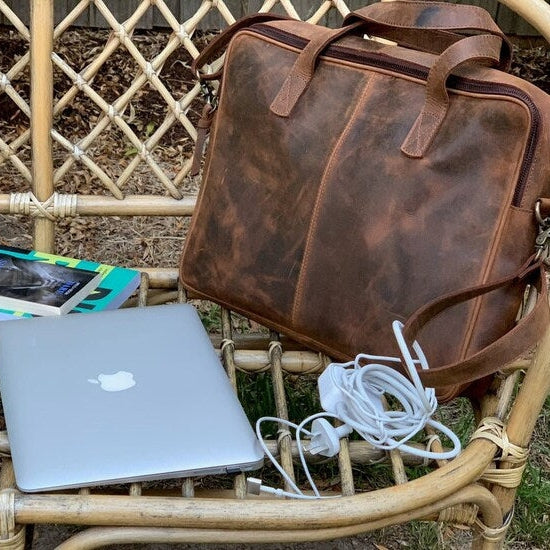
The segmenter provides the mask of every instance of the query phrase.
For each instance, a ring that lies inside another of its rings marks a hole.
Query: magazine
[[[44,264],[61,266],[73,269],[77,269],[99,274],[100,278],[98,286],[73,306],[70,312],[93,312],[118,308],[132,295],[139,285],[140,279],[140,272],[136,270],[127,268],[72,258],[30,250],[26,250],[12,247],[0,246],[0,254],[15,258]],[[0,305],[0,320],[31,317],[35,314],[24,307],[7,307]]]
[[[98,285],[101,279],[101,274],[50,263],[46,263],[24,258],[19,258],[5,254],[0,251],[0,307],[21,310],[39,315],[58,315],[66,313],[91,293]]]

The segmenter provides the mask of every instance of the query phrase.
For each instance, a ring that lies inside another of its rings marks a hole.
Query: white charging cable
[[[254,478],[247,478],[247,492],[258,495],[262,492],[282,496],[301,499],[336,498],[338,496],[321,496],[308,468],[304,453],[304,449],[301,442],[302,434],[311,438],[314,434],[304,428],[308,423],[320,417],[330,417],[337,418],[333,415],[322,412],[312,415],[304,420],[299,425],[286,420],[275,417],[263,417],[257,420],[256,425],[256,433],[266,455],[282,476],[293,491],[293,493],[263,485],[260,479]],[[268,448],[263,439],[261,431],[261,423],[269,421],[279,423],[295,429],[298,452],[301,463],[309,483],[313,491],[313,495],[306,494],[298,487],[294,481],[277,460]]]
[[[390,367],[380,363],[365,363],[365,361],[383,361],[393,363],[402,362],[397,358],[359,354],[352,363],[331,363],[319,378],[319,389],[322,406],[324,410],[333,414],[349,427],[354,429],[367,441],[379,449],[388,450],[399,448],[411,454],[428,459],[448,459],[456,456],[461,447],[458,437],[447,427],[431,418],[438,406],[434,388],[423,387],[415,365],[425,370],[430,368],[419,344],[415,341],[412,347],[418,359],[413,358],[402,334],[403,324],[396,320],[392,326],[409,375],[409,379]],[[447,436],[453,444],[453,448],[444,452],[432,452],[405,444],[426,426],[430,426]],[[386,410],[381,397],[385,394],[392,396],[401,405],[401,410]]]
[[[453,459],[461,450],[460,440],[449,428],[431,418],[438,406],[434,388],[424,388],[417,371],[417,365],[425,370],[429,368],[426,358],[419,344],[415,341],[412,346],[416,359],[412,354],[402,334],[403,324],[395,320],[392,326],[409,378],[384,363],[403,363],[401,358],[358,354],[353,362],[329,364],[318,380],[321,405],[325,411],[308,417],[298,425],[275,417],[263,417],[256,422],[256,432],[267,456],[285,479],[295,493],[288,492],[263,486],[260,480],[253,478],[248,479],[248,489],[254,493],[264,492],[297,498],[335,498],[321,496],[308,470],[301,441],[302,434],[310,438],[309,453],[332,457],[339,452],[341,438],[347,436],[354,430],[375,447],[384,450],[400,449],[414,455],[429,459]],[[306,495],[301,491],[267,448],[261,434],[261,424],[266,421],[279,422],[296,430],[296,440],[301,463],[314,494]],[[447,436],[453,445],[452,449],[440,453],[426,450],[406,444],[425,427],[429,426]],[[326,418],[334,418],[344,422],[342,426],[334,427]],[[390,407],[386,408],[383,397],[385,393],[392,397]],[[400,405],[399,409],[392,405],[394,401]],[[304,429],[311,422],[311,431]]]

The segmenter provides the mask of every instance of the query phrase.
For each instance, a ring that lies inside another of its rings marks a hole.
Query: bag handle
[[[430,71],[427,83],[427,93],[425,105],[402,147],[402,151],[410,157],[419,158],[425,153],[446,116],[449,104],[449,98],[446,88],[446,82],[452,71],[467,62],[487,62],[500,65],[501,38],[497,36],[487,34],[464,37],[447,48],[437,59]],[[283,117],[288,117],[313,77],[317,59],[331,43],[347,34],[363,28],[363,22],[359,21],[335,31],[324,28],[317,33],[300,54],[272,103],[270,109],[273,113]]]
[[[512,54],[512,47],[510,42],[485,9],[475,6],[432,1],[421,1],[395,0],[391,2],[378,2],[349,13],[344,20],[344,25],[363,20],[366,32],[370,31],[373,35],[392,40],[402,45],[438,54],[468,34],[489,34],[500,37],[502,44],[500,60],[500,69],[509,70]]]
[[[430,146],[446,116],[449,106],[449,95],[446,87],[447,79],[455,69],[467,63],[498,63],[500,52],[500,39],[493,35],[477,35],[464,38],[451,46],[441,54],[430,70],[426,86],[426,99],[423,108],[401,147],[403,153],[412,158],[422,158]]]
[[[283,117],[288,117],[298,100],[306,89],[313,78],[318,57],[332,43],[346,35],[353,33],[364,26],[363,22],[359,21],[338,29],[333,29],[319,26],[314,35],[299,55],[289,74],[271,104],[270,109],[274,114]]]
[[[474,354],[460,361],[426,370],[419,369],[419,376],[426,387],[457,387],[495,373],[503,366],[518,358],[521,353],[538,343],[550,325],[550,313],[547,284],[543,263],[532,256],[517,272],[497,281],[451,293],[436,299],[420,308],[409,317],[403,329],[403,334],[408,343],[416,340],[418,334],[427,323],[447,308],[484,295],[492,291],[520,283],[526,279],[536,276],[538,295],[536,303],[532,310],[524,317],[506,334]]]

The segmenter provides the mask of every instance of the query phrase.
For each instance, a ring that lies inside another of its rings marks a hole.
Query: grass
[[[514,520],[509,537],[511,541],[519,541],[530,544],[530,548],[550,548],[550,476],[548,471],[544,472],[541,468],[529,465],[524,474],[522,485],[519,488]]]
[[[522,483],[518,489],[514,521],[513,521],[509,537],[511,543],[519,543],[526,544],[525,548],[534,548],[546,549],[550,548],[550,396],[546,401],[539,418],[534,434],[531,446],[530,461],[524,474]]]
[[[538,421],[531,446],[531,458],[518,491],[514,519],[507,538],[506,549],[550,549],[550,398],[548,398]],[[462,528],[426,522],[413,522],[397,528],[384,529],[377,533],[377,540],[380,548],[408,548],[412,550],[423,550],[428,548],[438,550],[457,550],[465,547],[470,535]],[[238,373],[239,396],[252,423],[261,416],[276,415],[272,386],[272,378],[269,372],[252,375]],[[289,411],[289,418],[295,422],[299,422],[308,415],[321,410],[317,391],[316,378],[311,376],[301,377],[286,374],[285,379],[285,389]],[[473,411],[467,398],[459,398],[452,403],[441,406],[438,412],[439,420],[453,429],[465,446],[469,440],[475,427]],[[391,468],[388,464],[375,464],[355,469],[355,482],[357,490],[372,490],[393,484]],[[324,464],[311,466],[314,477],[327,487],[338,488],[338,470],[335,460]],[[418,466],[409,466],[406,471],[410,480],[428,473],[429,468]],[[278,476],[265,467],[262,476],[272,484],[281,485]],[[276,436],[276,425],[265,424],[265,435],[271,437]],[[299,482],[305,479],[297,467],[297,478]],[[398,546],[393,546],[398,539]]]

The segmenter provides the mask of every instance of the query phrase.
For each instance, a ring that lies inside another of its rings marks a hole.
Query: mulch
[[[108,218],[76,218],[59,220],[56,245],[58,253],[126,266],[175,267],[188,223],[187,219],[170,217]],[[163,123],[168,107],[158,92],[147,84],[135,94],[122,114],[126,122],[141,141],[145,140]],[[127,137],[111,124],[86,152],[115,182],[138,152]],[[76,29],[66,32],[56,44],[56,53],[78,72],[85,68],[102,51],[110,36],[107,30]],[[110,104],[127,90],[138,71],[137,62],[120,46],[111,56],[91,82],[91,86]],[[79,94],[55,119],[53,127],[72,143],[77,143],[93,129],[102,113],[98,106],[83,93]],[[192,154],[194,143],[181,124],[174,124],[163,136],[153,153],[156,161],[172,179],[178,173],[184,160]],[[162,68],[162,81],[174,98],[181,98],[195,83],[190,69],[191,55],[180,47],[165,62]],[[85,166],[77,162],[56,186],[59,192],[98,195],[109,194]],[[28,129],[28,118],[6,94],[0,94],[1,136],[8,144]],[[0,27],[0,70],[5,73],[26,53],[29,44],[9,27]],[[24,217],[0,216],[0,242],[13,246],[31,247],[31,226]],[[166,195],[165,190],[142,161],[122,190],[126,194],[149,194]],[[151,60],[161,52],[169,38],[168,32],[135,32],[132,39],[146,60]],[[1,178],[0,193],[7,193],[27,190],[29,185],[8,161],[0,169]],[[29,102],[29,71],[28,67],[10,82],[25,101]],[[54,96],[58,100],[72,86],[69,78],[56,66]],[[68,151],[53,141],[54,169],[60,168],[68,156]],[[188,177],[179,188],[184,193],[197,193],[198,180]],[[202,106],[196,101],[187,113],[188,118],[196,125]],[[20,150],[19,156],[26,164],[30,165],[30,144],[26,143]],[[205,32],[199,39],[206,42],[211,35]]]
[[[550,93],[550,49],[548,45],[514,47],[514,55],[511,73],[525,79],[539,87],[547,93]]]

